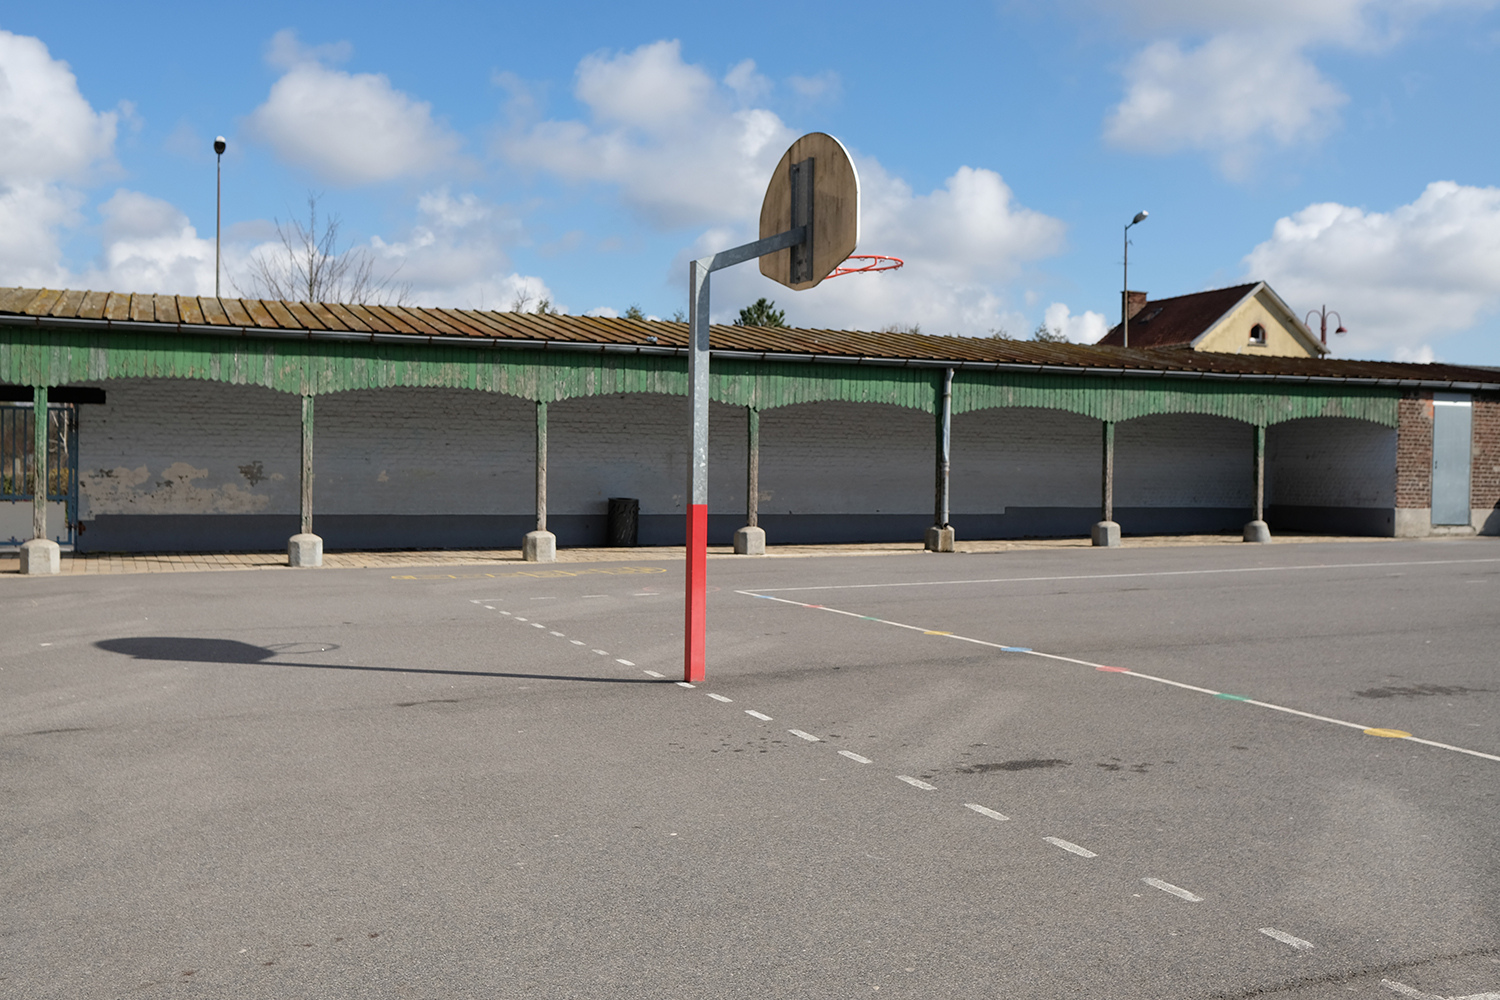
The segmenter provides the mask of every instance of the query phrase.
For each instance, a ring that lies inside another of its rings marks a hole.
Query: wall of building
[[[1252,356],[1320,357],[1319,353],[1295,333],[1290,320],[1263,289],[1260,293],[1237,306],[1222,322],[1196,345],[1195,350]],[[1266,332],[1266,342],[1262,344],[1251,343],[1250,332],[1256,324],[1262,325]]]
[[[1473,442],[1471,482],[1471,504],[1474,526],[1481,534],[1500,535],[1500,398],[1476,395],[1473,404]]]
[[[1393,534],[1398,444],[1396,430],[1367,421],[1342,418],[1311,418],[1272,425],[1267,432],[1266,477],[1267,518],[1273,530],[1389,536]]]

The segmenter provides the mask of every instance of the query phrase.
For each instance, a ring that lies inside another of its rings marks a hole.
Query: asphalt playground
[[[682,685],[682,565],[661,560],[0,579],[0,996],[829,998],[864,997],[1500,998],[1500,542],[1458,540],[709,560],[708,681]]]

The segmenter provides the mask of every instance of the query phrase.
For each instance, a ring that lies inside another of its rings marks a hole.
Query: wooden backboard
[[[760,215],[760,239],[774,236],[793,228],[793,196],[794,176],[811,169],[810,196],[807,200],[813,232],[809,261],[799,266],[800,274],[793,276],[793,254],[805,252],[793,247],[760,257],[761,274],[796,290],[814,287],[854,252],[859,240],[859,183],[856,169],[844,146],[835,138],[823,133],[811,133],[796,140],[780,160],[769,183]]]

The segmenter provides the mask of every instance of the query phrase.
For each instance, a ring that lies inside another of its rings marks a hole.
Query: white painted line
[[[617,658],[616,662],[626,666],[636,666],[633,662],[623,659]]]
[[[557,637],[566,637],[565,634],[557,631],[549,631],[549,635],[550,634]]]
[[[1202,902],[1202,898],[1185,889],[1155,878],[1143,878],[1142,881],[1146,884],[1191,902]]]
[[[599,655],[608,655],[607,651],[600,649],[593,649],[592,652]]]
[[[708,693],[708,697],[717,701],[724,703],[731,703],[732,699],[716,693]]]
[[[527,622],[529,619],[522,617],[518,616],[514,616],[514,620],[521,622]]]
[[[746,710],[746,714],[763,721],[772,721],[772,717],[769,716],[754,710]]]
[[[652,670],[646,669],[644,673],[655,678],[659,679],[664,678],[665,675],[658,672]]]
[[[540,629],[544,629],[547,627],[540,623],[531,622],[532,626]]]
[[[839,750],[838,753],[847,758],[862,764],[869,764],[873,762],[870,759],[848,750]]]
[[[1064,850],[1075,854],[1085,858],[1091,858],[1098,857],[1096,853],[1088,850],[1080,846],[1060,838],[1050,836],[1042,838],[1046,841]]]
[[[898,779],[916,788],[923,790],[935,790],[935,786],[917,778],[905,775],[897,775]]]
[[[998,821],[1007,821],[1009,817],[981,805],[973,803],[965,803],[965,807],[979,814]]]
[[[675,682],[677,686],[690,689],[695,687],[695,685],[691,683],[683,681]]]
[[[569,640],[573,644],[582,646],[586,644],[580,640]]]
[[[493,606],[485,605],[484,607],[489,610],[498,610]]]
[[[1309,950],[1315,948],[1312,943],[1272,927],[1259,928],[1259,932],[1273,939],[1298,949]]]
[[[820,738],[800,730],[796,729],[788,729],[789,733],[809,742],[821,742]]]
[[[507,616],[512,616],[514,615],[510,612],[502,609],[501,613]]]
[[[1500,562],[1500,558],[1478,558],[1476,559],[1404,561],[1286,566],[1267,566],[1106,574],[1097,574],[931,581],[769,588],[752,591],[736,591],[749,596],[768,593],[856,589],[880,589],[887,588],[1068,581],[1073,580],[1097,580],[1271,572],[1416,566],[1453,565]]]

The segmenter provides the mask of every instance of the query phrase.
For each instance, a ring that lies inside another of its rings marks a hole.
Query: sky
[[[1264,279],[1301,315],[1327,306],[1334,357],[1500,365],[1500,0],[1011,0],[943,4],[461,3],[267,3],[251,5],[14,3],[0,9],[0,285],[213,295],[215,272],[215,135],[224,135],[222,214],[223,295],[255,295],[254,261],[276,261],[277,226],[307,219],[309,198],[412,304],[487,309],[533,308],[542,298],[570,314],[622,315],[631,305],[662,319],[686,310],[688,260],[754,239],[770,171],[797,135],[828,131],[847,146],[861,175],[861,252],[900,256],[906,267],[883,274],[839,277],[799,293],[767,281],[751,263],[714,274],[712,319],[727,323],[758,297],[772,298],[793,326],[1027,338],[1042,324],[1087,344],[1118,321],[1126,223],[1141,209],[1150,217],[1129,231],[1130,286],[1158,298]]]

